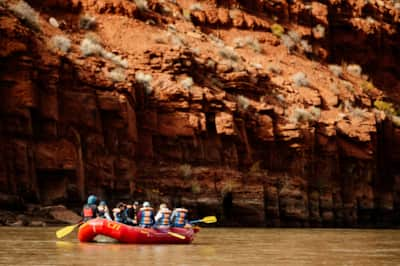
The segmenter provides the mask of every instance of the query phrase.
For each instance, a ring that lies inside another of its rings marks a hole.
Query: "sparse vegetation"
[[[71,42],[69,38],[65,36],[59,35],[54,35],[51,40],[51,45],[52,43],[53,47],[65,53],[67,53],[69,50],[71,46]]]
[[[373,90],[375,87],[372,82],[366,81],[362,81],[361,86],[361,87],[365,93],[366,92]]]
[[[96,43],[92,40],[88,38],[84,38],[81,42],[80,49],[83,55],[86,56],[96,55],[100,55],[103,50],[103,48],[100,44]]]
[[[308,53],[312,53],[313,51],[312,45],[309,44],[307,40],[301,40],[300,43],[300,47],[302,51],[303,49],[303,52]]]
[[[313,33],[316,38],[323,38],[325,35],[325,27],[320,24],[319,24],[315,26],[312,30]]]
[[[219,54],[222,58],[230,60],[236,62],[239,60],[239,56],[235,53],[234,49],[231,47],[226,46],[226,47],[221,48],[218,52]]]
[[[291,53],[294,49],[296,46],[296,44],[289,35],[284,34],[281,36],[281,40],[283,44],[288,50],[289,53]]]
[[[188,77],[186,78],[181,81],[181,85],[186,89],[190,89],[193,85],[194,83],[192,77]]]
[[[386,114],[391,115],[396,115],[396,113],[395,108],[394,108],[392,103],[381,100],[376,100],[374,103],[374,105],[377,109],[385,112]]]
[[[342,77],[343,75],[343,71],[341,66],[335,65],[328,65],[329,70],[336,76],[338,77]]]
[[[126,78],[126,76],[124,70],[121,68],[116,68],[112,70],[108,73],[108,75],[112,80],[114,82],[123,82]]]
[[[247,46],[251,48],[254,52],[261,53],[263,50],[258,40],[250,36],[248,36],[244,38],[239,37],[234,39],[233,42],[234,42],[235,48],[241,48]]]
[[[128,63],[127,59],[123,59],[120,55],[117,55],[111,52],[106,51],[99,42],[99,40],[95,34],[87,34],[83,40],[81,42],[80,48],[83,55],[86,56],[96,56],[101,55],[102,57],[111,61],[115,64],[119,66],[124,68],[128,68]]]
[[[296,124],[298,123],[305,122],[309,122],[314,121],[319,118],[320,114],[320,109],[316,107],[312,107],[309,111],[303,108],[295,108],[290,118],[289,119],[291,122]]]
[[[187,164],[184,164],[179,167],[179,172],[181,176],[185,179],[187,179],[191,177],[192,175],[192,169],[191,165]]]
[[[93,29],[95,28],[97,24],[96,21],[95,17],[93,17],[87,14],[86,14],[82,16],[81,15],[79,22],[79,28],[82,29],[88,30]]]
[[[204,10],[201,4],[199,3],[195,3],[191,5],[189,9],[192,11],[202,11]]]
[[[152,85],[151,87],[152,75],[150,74],[144,74],[144,73],[140,71],[135,73],[135,79],[137,83],[142,85],[145,89],[146,94],[149,95],[153,90]]]
[[[24,1],[20,0],[18,3],[10,5],[9,8],[19,19],[32,29],[40,32],[39,14],[28,4]]]
[[[278,101],[282,103],[285,103],[286,100],[284,95],[280,94],[278,94],[275,96]]]
[[[354,88],[352,83],[348,81],[344,80],[341,80],[341,83],[349,92],[354,93]]]
[[[201,193],[201,186],[197,180],[193,180],[193,181],[191,185],[191,189],[193,194],[197,194]]]
[[[293,30],[289,31],[287,34],[296,44],[300,42],[301,41],[301,37],[299,33]]]
[[[284,34],[285,30],[284,30],[283,26],[282,26],[279,24],[276,23],[272,25],[270,29],[271,29],[272,34],[273,34],[278,37],[280,37]]]
[[[355,108],[351,108],[351,110],[350,111],[353,116],[362,118],[366,118],[367,116],[367,111],[363,109],[356,107]]]
[[[360,77],[362,72],[362,70],[361,66],[360,66],[356,64],[351,64],[347,66],[346,69],[347,72],[354,76]]]
[[[148,5],[147,0],[134,0],[135,3],[139,11],[142,12],[148,11],[149,7],[148,9]]]
[[[263,68],[262,64],[253,62],[249,64],[256,69],[261,70],[259,69],[263,69]]]
[[[249,99],[242,95],[238,95],[240,96],[237,96],[237,100],[239,107],[240,107],[246,110],[249,107],[250,103]]]
[[[296,86],[308,86],[309,84],[309,82],[305,73],[303,72],[297,72],[296,74],[292,75],[291,80],[292,78],[292,80]]]
[[[282,73],[282,71],[280,67],[272,64],[267,66],[267,71],[271,73],[278,74],[278,75]]]
[[[396,127],[400,127],[400,116],[396,116],[394,114],[391,118],[391,120]]]
[[[60,27],[59,26],[59,23],[58,22],[54,17],[50,17],[49,20],[49,24],[56,28]]]
[[[206,63],[206,67],[212,69],[214,69],[216,65],[216,62],[212,59],[209,58]]]

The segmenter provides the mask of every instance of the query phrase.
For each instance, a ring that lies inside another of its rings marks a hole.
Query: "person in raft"
[[[126,205],[125,214],[126,224],[129,225],[135,225],[136,223],[135,214],[135,210],[133,205],[129,204]]]
[[[113,209],[114,222],[115,221],[121,223],[126,223],[126,212],[125,214],[126,207],[124,203],[120,202],[117,205],[117,207]]]
[[[175,208],[171,216],[171,225],[174,227],[178,227],[182,228],[190,225],[188,222],[188,214],[187,216],[188,210],[182,207],[180,208]]]
[[[137,219],[139,222],[139,226],[148,228],[152,226],[154,223],[154,214],[153,209],[150,205],[150,203],[146,201],[146,202],[143,203],[143,207],[139,210]]]
[[[83,207],[82,211],[83,221],[85,221],[85,222],[89,220],[97,217],[97,208],[96,204],[97,198],[95,195],[90,195],[87,200],[87,202]]]
[[[159,228],[163,228],[166,229],[170,227],[170,220],[171,212],[165,203],[161,203],[160,206],[159,210],[156,215],[155,218],[155,227]]]
[[[98,212],[97,216],[100,218],[107,219],[107,220],[112,221],[112,219],[110,215],[108,207],[105,201],[101,201],[97,207],[97,212]]]

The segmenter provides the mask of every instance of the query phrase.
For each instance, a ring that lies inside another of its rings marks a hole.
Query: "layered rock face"
[[[0,107],[0,204],[8,207],[25,202],[80,204],[90,192],[110,201],[138,199],[186,206],[192,210],[192,217],[218,214],[223,225],[286,226],[393,226],[399,221],[400,193],[400,130],[396,123],[397,116],[376,104],[387,96],[397,101],[398,68],[394,65],[399,35],[397,31],[399,11],[391,4],[370,1],[365,6],[357,1],[203,1],[199,3],[188,1],[138,1],[50,1],[30,3],[39,12],[39,30],[26,25],[27,21],[12,9],[14,2],[0,4],[0,92],[2,100]],[[376,88],[362,76],[343,67],[336,75],[325,63],[343,61],[360,64],[381,89]],[[273,29],[278,23],[295,44],[291,47]],[[54,40],[54,35],[68,37],[71,46],[64,50]],[[78,27],[84,14],[96,19],[94,27]],[[375,28],[365,28],[367,16],[374,18]],[[61,22],[58,28],[47,22],[51,16]],[[309,50],[301,41],[308,40]],[[367,59],[375,63],[367,65]]]

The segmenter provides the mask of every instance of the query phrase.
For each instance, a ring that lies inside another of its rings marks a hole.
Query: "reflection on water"
[[[0,265],[107,265],[236,265],[243,264],[247,266],[254,265],[400,265],[400,231],[394,230],[359,230],[327,229],[203,229],[198,235],[192,245],[132,245],[109,243],[79,243],[76,239],[76,234],[71,234],[64,241],[56,240],[54,233],[57,228],[19,228],[1,227],[0,232]]]

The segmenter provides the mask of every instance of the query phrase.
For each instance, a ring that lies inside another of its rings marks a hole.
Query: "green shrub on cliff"
[[[386,114],[391,115],[396,115],[396,113],[395,108],[394,108],[392,103],[387,102],[380,100],[376,100],[374,103],[374,105],[377,109],[385,112]]]
[[[16,4],[9,5],[9,9],[23,22],[28,26],[34,30],[39,31],[40,31],[39,16],[39,15],[30,5],[25,2],[21,0]]]
[[[270,29],[272,33],[273,34],[278,37],[281,37],[283,34],[285,30],[284,31],[284,27],[279,24],[276,23],[274,24],[270,27]]]

